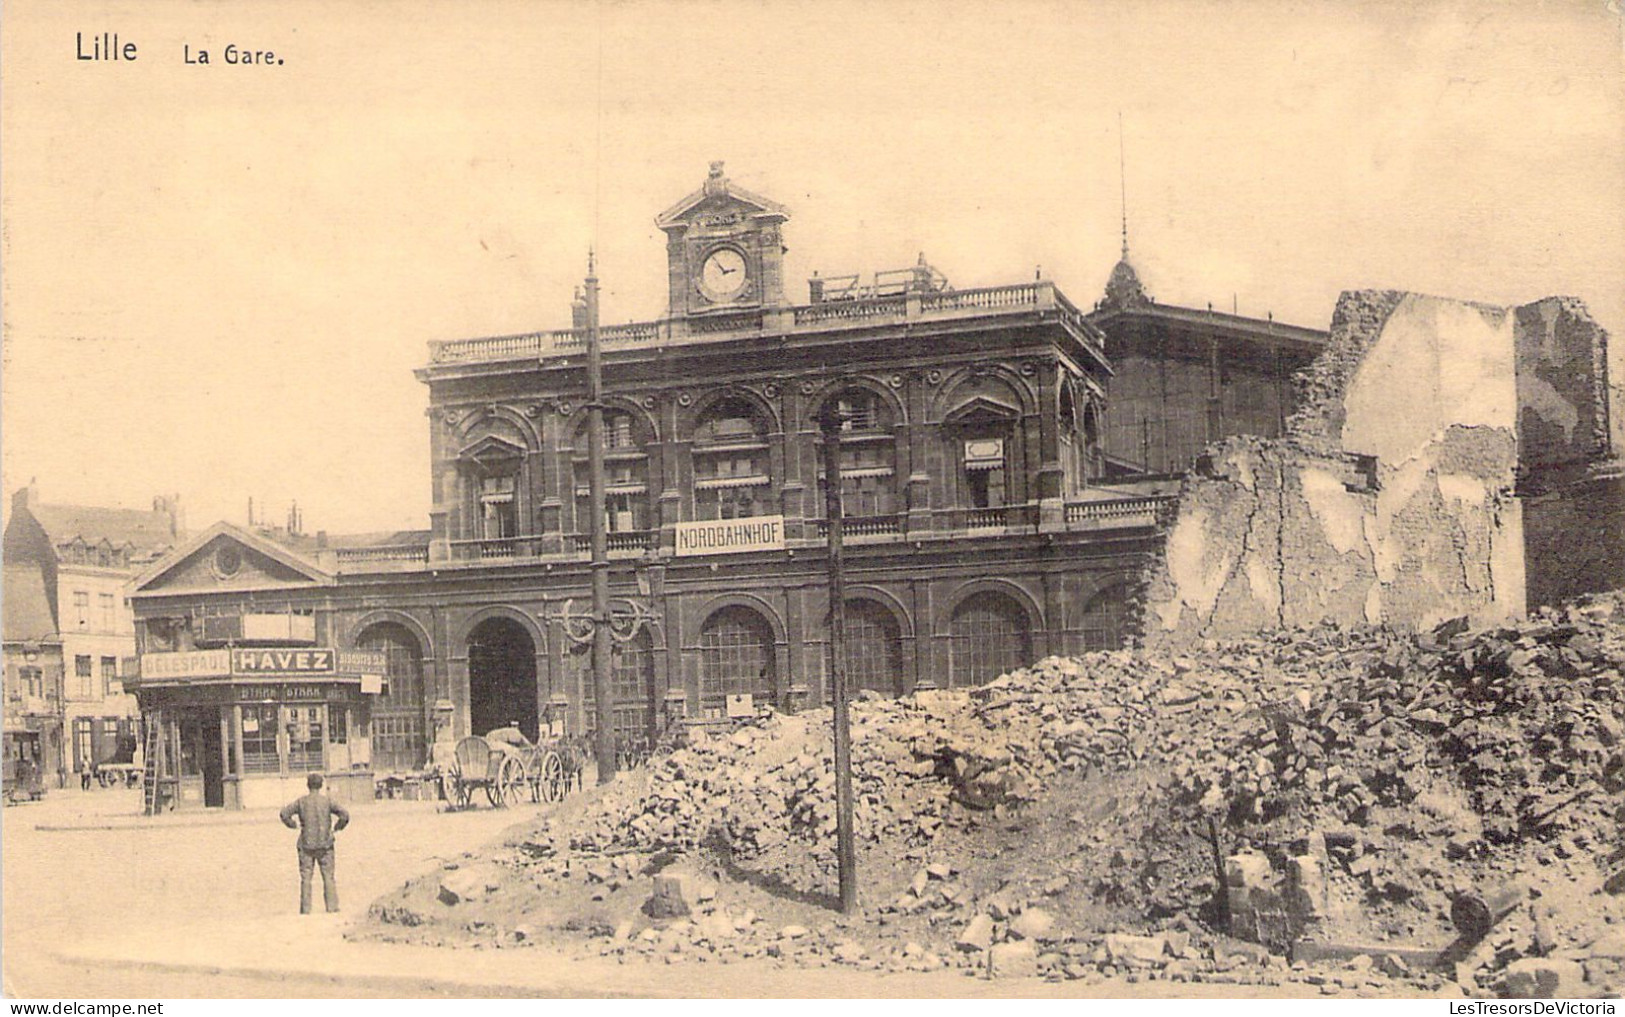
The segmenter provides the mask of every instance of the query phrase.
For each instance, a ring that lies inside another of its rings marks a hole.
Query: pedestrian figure
[[[322,875],[325,909],[330,914],[339,910],[335,871],[334,833],[345,828],[351,818],[345,808],[321,792],[324,781],[321,773],[310,773],[307,778],[308,794],[282,808],[280,818],[285,826],[300,830],[297,848],[300,877],[300,914],[309,914],[311,907],[313,869],[319,865]]]
[[[90,789],[92,781],[92,768],[90,763],[87,761],[81,765],[81,789],[86,792]]]

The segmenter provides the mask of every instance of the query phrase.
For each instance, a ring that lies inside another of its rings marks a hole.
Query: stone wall
[[[1625,586],[1625,478],[1596,469],[1611,453],[1605,335],[1573,298],[1550,298],[1515,310],[1386,290],[1344,293],[1338,303],[1326,352],[1298,378],[1299,406],[1282,441],[1239,439],[1215,444],[1185,482],[1164,557],[1148,575],[1144,629],[1148,642],[1179,641],[1327,621],[1421,629],[1462,614],[1484,625],[1520,616],[1528,606],[1586,590]],[[1526,534],[1526,503],[1534,521]]]

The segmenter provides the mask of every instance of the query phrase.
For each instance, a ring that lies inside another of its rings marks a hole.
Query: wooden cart
[[[458,808],[469,808],[476,791],[483,790],[493,807],[504,807],[517,801],[527,788],[532,802],[546,802],[560,800],[571,787],[564,763],[556,748],[532,744],[516,727],[496,729],[484,736],[467,736],[456,743],[448,787],[449,797]]]

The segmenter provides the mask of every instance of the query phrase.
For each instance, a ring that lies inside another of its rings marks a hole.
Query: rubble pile
[[[1300,939],[1330,945],[1361,943],[1343,976],[1291,976],[1336,990],[1379,977],[1412,977],[1416,957],[1453,939],[1452,906],[1464,891],[1510,884],[1516,905],[1463,951],[1453,975],[1469,993],[1496,989],[1531,965],[1581,969],[1590,990],[1618,986],[1625,872],[1618,808],[1625,772],[1625,595],[1613,593],[1479,634],[1450,624],[1423,636],[1326,627],[1206,645],[1186,656],[1124,651],[1045,661],[973,689],[922,691],[900,700],[864,699],[852,704],[855,822],[863,881],[863,917],[854,925],[813,920],[835,887],[834,796],[828,710],[761,717],[718,735],[699,733],[637,775],[577,798],[485,863],[474,896],[576,884],[596,905],[619,905],[596,925],[613,952],[672,956],[684,950],[921,970],[944,966],[1083,979],[1117,975],[1218,980],[1286,977],[1281,948]],[[813,910],[764,917],[767,898],[697,899],[693,886],[764,886]],[[1291,919],[1266,935],[1262,901],[1300,901]],[[433,881],[442,908],[468,890],[466,878]],[[402,926],[432,918],[402,897],[391,921]],[[1277,956],[1240,950],[1223,932],[1266,941]],[[706,874],[672,882],[671,872],[698,865]],[[1240,913],[1257,927],[1231,927]]]

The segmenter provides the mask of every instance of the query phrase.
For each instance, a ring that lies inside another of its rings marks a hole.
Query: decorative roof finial
[[[720,160],[712,160],[710,164],[709,173],[703,187],[703,192],[709,197],[728,193],[728,180],[723,174],[724,161]]]
[[[1123,260],[1127,260],[1129,251],[1128,242],[1126,200],[1126,165],[1122,113],[1118,110],[1120,154],[1120,186],[1122,229],[1122,244],[1121,255]]]

